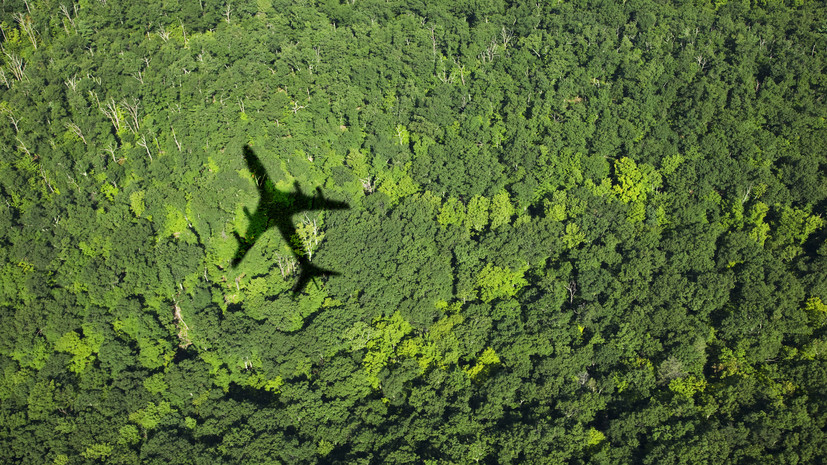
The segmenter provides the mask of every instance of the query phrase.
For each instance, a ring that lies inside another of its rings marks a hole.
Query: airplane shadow
[[[302,193],[298,182],[294,182],[294,192],[283,192],[275,188],[260,160],[248,145],[243,148],[244,158],[257,186],[259,193],[259,203],[252,213],[244,206],[244,211],[249,221],[247,232],[242,236],[237,232],[233,232],[239,244],[232,266],[236,268],[259,239],[272,228],[277,228],[284,240],[289,244],[298,231],[292,219],[294,214],[306,211],[347,209],[351,208],[345,202],[329,200],[324,198],[320,187],[317,187],[315,195],[309,196]],[[323,269],[312,264],[307,256],[299,254],[291,247],[293,254],[299,265],[299,278],[292,291],[294,297],[302,291],[309,281],[321,276],[335,276],[340,274],[331,270]]]

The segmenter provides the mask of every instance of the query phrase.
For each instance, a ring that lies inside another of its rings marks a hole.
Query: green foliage
[[[57,351],[70,353],[72,357],[67,368],[74,373],[82,373],[90,362],[94,361],[95,357],[104,341],[104,334],[98,331],[91,325],[83,324],[83,337],[73,330],[66,333],[56,342],[55,347]]]
[[[661,171],[664,175],[668,176],[675,172],[680,165],[686,160],[681,154],[678,153],[664,157],[661,163]]]
[[[382,171],[378,177],[378,190],[388,196],[392,205],[396,204],[403,198],[420,191],[420,187],[407,173],[410,167],[409,163],[402,169],[395,167],[390,171]]]
[[[483,352],[476,360],[475,364],[466,370],[466,372],[471,379],[475,381],[481,381],[490,371],[501,363],[500,359],[496,353],[492,348],[488,347]]]
[[[582,232],[577,224],[572,222],[567,224],[565,228],[565,232],[562,239],[564,246],[568,249],[573,249],[583,242],[585,239],[585,233]]]
[[[812,325],[816,327],[823,326],[827,320],[827,304],[824,304],[819,297],[811,297],[806,301],[805,308]]]
[[[118,443],[122,445],[130,446],[140,443],[140,438],[138,428],[134,425],[127,424],[123,426],[119,429],[119,436]]]
[[[163,401],[158,404],[150,401],[145,408],[137,410],[129,415],[129,420],[134,423],[135,423],[145,430],[151,430],[155,428],[169,415],[176,412],[176,410],[172,408],[169,402]]]
[[[616,160],[614,166],[617,183],[614,187],[615,192],[621,201],[626,203],[635,202],[645,202],[648,194],[653,190],[653,181],[650,177],[654,172],[638,166],[635,161],[627,157]]]
[[[145,379],[143,383],[144,387],[152,394],[159,394],[163,393],[167,391],[169,387],[164,381],[164,377],[162,373],[157,373]]]
[[[604,434],[600,431],[592,427],[588,430],[587,443],[590,447],[591,446],[597,445],[603,442],[606,438]]]
[[[488,225],[489,217],[489,209],[490,203],[488,198],[478,195],[475,196],[469,201],[466,219],[469,228],[473,231],[481,231]]]
[[[750,237],[757,242],[763,247],[765,242],[769,235],[770,226],[763,221],[769,211],[769,207],[762,202],[756,202],[750,210],[747,221],[752,226],[749,233]]]
[[[515,212],[507,191],[502,190],[493,197],[491,203],[490,212],[491,224],[490,226],[492,230],[496,229],[503,225],[510,223],[511,219]]]
[[[146,208],[144,203],[145,191],[136,191],[131,194],[129,198],[131,211],[135,214],[136,217],[141,217]]]
[[[465,207],[458,199],[451,197],[441,207],[437,218],[439,223],[444,226],[455,224],[463,224],[466,219],[466,214]]]
[[[0,244],[0,463],[820,463],[825,455],[827,245],[825,241],[827,113],[822,74],[827,57],[824,1],[565,2],[112,2],[4,2],[0,67]],[[317,185],[324,198],[347,203],[348,209],[300,211],[285,224],[279,212],[320,206]],[[324,272],[294,294],[292,287],[309,263]],[[255,151],[268,176],[246,164],[245,146]]]
[[[375,389],[379,388],[381,383],[379,376],[381,371],[388,365],[396,351],[397,346],[407,334],[411,332],[413,328],[397,311],[389,317],[380,317],[374,320],[373,327],[364,346],[367,350],[363,363],[370,385]]]
[[[106,443],[96,443],[86,448],[84,452],[83,451],[81,455],[85,458],[93,460],[98,460],[105,461],[112,454],[113,448],[110,444]]]
[[[513,271],[507,267],[503,268],[489,263],[478,273],[476,280],[476,287],[479,291],[479,295],[481,300],[486,303],[499,298],[506,298],[515,296],[520,289],[528,283],[524,278],[524,270],[520,271]]]
[[[165,205],[166,213],[163,229],[161,237],[170,237],[178,238],[188,230],[188,224],[183,212],[182,212],[177,208],[171,205]]]
[[[684,378],[678,378],[672,379],[669,383],[669,389],[676,393],[678,395],[686,398],[690,398],[698,392],[703,392],[707,385],[706,379],[699,379],[692,375],[689,376]]]
[[[780,218],[768,244],[769,247],[778,251],[782,260],[789,260],[802,253],[801,247],[811,234],[824,227],[825,220],[818,216],[814,216],[809,214],[803,210],[789,207],[784,207],[780,213]]]

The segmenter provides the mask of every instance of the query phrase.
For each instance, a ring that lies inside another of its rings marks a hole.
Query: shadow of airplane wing
[[[321,187],[316,187],[316,195],[312,200],[310,208],[307,208],[307,210],[331,210],[348,209],[350,208],[348,204],[344,202],[340,201],[331,200],[324,198]]]
[[[265,187],[269,179],[266,170],[260,160],[252,149],[246,144],[243,149],[243,155],[249,170],[253,176],[256,185],[259,192],[259,202],[254,213],[252,213],[244,206],[244,212],[249,222],[247,234],[251,233],[249,228],[253,228],[256,223],[267,223],[268,219],[268,214],[266,206],[272,203],[272,194],[267,191]],[[232,263],[232,267],[237,267],[255,243],[257,238],[249,238],[241,237],[238,232],[232,231],[238,243],[238,248]]]
[[[245,145],[243,149],[243,155],[249,170],[253,175],[258,189],[261,196],[260,204],[266,201],[268,202],[273,199],[265,198],[269,195],[266,192],[265,187],[269,179],[266,170],[260,160],[255,153],[250,147],[249,145]]]

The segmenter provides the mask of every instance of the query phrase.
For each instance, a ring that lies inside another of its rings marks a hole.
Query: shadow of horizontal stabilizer
[[[315,278],[325,276],[338,276],[340,273],[330,270],[319,268],[309,262],[301,264],[301,272],[298,280],[292,291],[294,296],[301,292],[306,286],[310,280],[315,280]]]

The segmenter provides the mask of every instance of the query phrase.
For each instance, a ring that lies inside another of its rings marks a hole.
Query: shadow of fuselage
[[[321,188],[317,187],[315,196],[303,195],[298,182],[294,183],[294,192],[284,192],[276,190],[260,160],[249,146],[243,148],[243,156],[258,188],[260,198],[256,209],[252,213],[244,206],[244,211],[249,221],[248,229],[244,237],[233,231],[239,245],[232,266],[237,267],[262,235],[273,227],[277,228],[285,241],[290,245],[292,239],[298,232],[292,218],[294,214],[306,211],[348,209],[346,202],[328,200],[323,197]],[[331,270],[323,269],[312,264],[307,256],[297,253],[291,245],[291,250],[299,265],[299,278],[293,289],[294,296],[301,292],[310,280],[319,276],[340,274]]]

